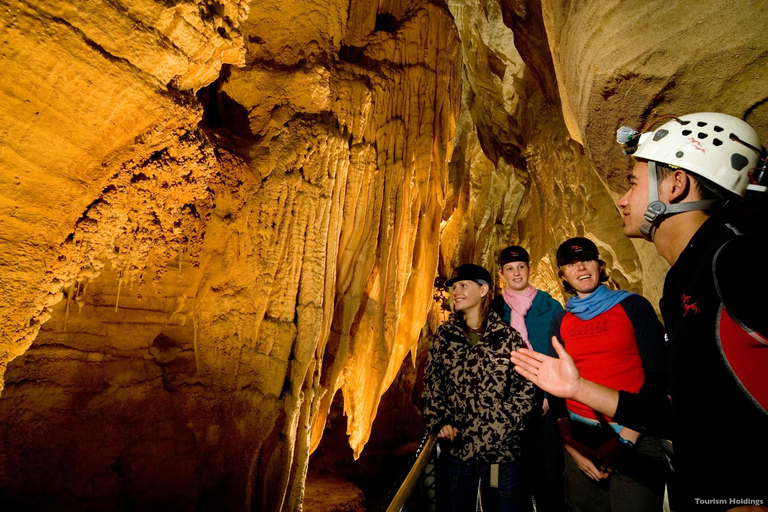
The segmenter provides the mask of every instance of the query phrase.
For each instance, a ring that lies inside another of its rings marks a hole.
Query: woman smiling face
[[[472,280],[461,280],[453,283],[451,290],[454,304],[454,310],[467,312],[472,311],[479,307],[481,300],[488,292],[489,287],[486,285],[481,285]]]
[[[500,273],[501,277],[504,281],[506,286],[516,293],[522,293],[528,287],[529,281],[530,268],[526,262],[520,261],[513,261],[504,264]]]
[[[596,260],[590,260],[586,261],[578,261],[566,264],[561,267],[565,279],[574,290],[579,298],[584,298],[596,290],[600,284],[600,263]]]

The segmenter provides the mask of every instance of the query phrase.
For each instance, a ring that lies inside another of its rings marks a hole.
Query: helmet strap
[[[641,233],[645,239],[652,242],[656,231],[662,220],[666,217],[679,213],[696,210],[709,210],[721,201],[717,199],[705,200],[684,203],[666,204],[659,200],[656,166],[656,161],[648,160],[648,198],[649,202],[644,216],[644,220],[640,228]]]

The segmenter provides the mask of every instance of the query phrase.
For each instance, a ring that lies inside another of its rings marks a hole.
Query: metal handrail
[[[436,434],[430,434],[420,452],[418,457],[387,509],[386,512],[400,512],[404,507],[429,460],[437,440]]]

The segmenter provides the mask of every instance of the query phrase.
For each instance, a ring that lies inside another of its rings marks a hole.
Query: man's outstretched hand
[[[581,378],[573,360],[554,336],[551,342],[560,359],[551,357],[526,348],[511,352],[510,361],[515,364],[515,370],[520,374],[548,393],[564,398],[574,398]]]
[[[616,414],[620,395],[618,391],[582,378],[573,360],[554,336],[551,342],[559,358],[555,358],[527,349],[512,352],[510,358],[517,372],[531,381],[546,392],[559,397],[576,400],[607,416],[612,417]]]

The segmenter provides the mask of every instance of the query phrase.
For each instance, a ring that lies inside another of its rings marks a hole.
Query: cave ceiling
[[[614,284],[658,300],[665,265],[649,244],[625,239],[614,203],[623,190],[628,162],[614,144],[618,125],[642,126],[660,115],[719,110],[745,119],[768,141],[768,12],[760,2],[505,0],[257,1],[237,0],[0,0],[0,286],[1,490],[23,502],[45,499],[83,505],[122,496],[141,508],[175,496],[177,508],[190,510],[224,502],[232,509],[299,510],[310,453],[321,440],[334,395],[342,393],[349,443],[356,456],[364,449],[382,396],[421,338],[437,325],[439,313],[433,303],[435,279],[469,260],[493,269],[495,254],[508,243],[523,243],[532,253],[533,283],[562,298],[553,257],[558,243],[568,236],[589,235],[600,247]]]

